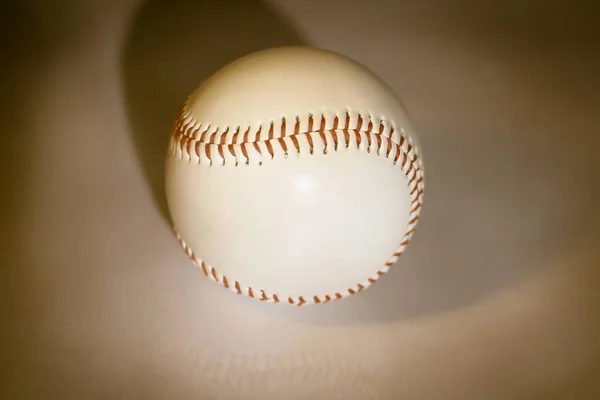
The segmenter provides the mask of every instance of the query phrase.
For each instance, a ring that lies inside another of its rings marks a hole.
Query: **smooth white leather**
[[[309,304],[314,297],[347,295],[347,290],[363,282],[365,287],[396,251],[408,229],[411,207],[410,186],[404,170],[382,154],[367,150],[367,145],[333,148],[330,142],[326,155],[316,144],[312,155],[305,148],[297,154],[292,151],[285,158],[280,150],[274,157],[261,157],[261,165],[207,163],[178,151],[169,152],[166,162],[166,195],[174,227],[192,252],[226,278],[231,286],[234,280],[258,293],[261,289],[282,299],[303,297]],[[300,47],[267,49],[244,57],[224,67],[195,90],[185,102],[189,115],[187,121],[215,132],[214,143],[232,143],[233,132],[250,130],[249,142],[256,139],[255,133],[262,127],[264,133],[274,120],[276,125],[286,118],[285,132],[274,131],[272,137],[292,135],[296,120],[303,127],[310,115],[325,115],[329,126],[335,115],[345,119],[346,112],[357,112],[376,121],[383,120],[395,127],[397,134],[392,140],[398,141],[402,132],[420,157],[418,140],[409,117],[395,94],[369,70],[344,56],[327,51]],[[193,137],[199,141],[201,127]],[[181,146],[172,139],[172,148]]]
[[[386,117],[404,129],[419,149],[418,136],[400,99],[385,82],[360,63],[333,51],[301,46],[287,46],[258,51],[241,58],[223,67],[198,87],[188,99],[191,112],[198,121],[216,126],[265,126],[272,120],[278,121],[285,117],[292,120],[297,116],[337,111],[342,112],[346,109],[370,114],[377,118]],[[288,133],[292,133],[293,125],[288,123]]]

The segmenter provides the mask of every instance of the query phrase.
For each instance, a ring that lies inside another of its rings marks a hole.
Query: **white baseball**
[[[185,101],[175,122],[166,159],[166,194],[173,226],[185,251],[206,276],[235,292],[268,302],[282,302],[298,305],[325,303],[359,293],[370,286],[393,266],[406,248],[415,230],[421,209],[423,193],[423,164],[417,135],[401,102],[389,87],[365,67],[342,55],[325,50],[302,47],[283,47],[256,52],[230,63],[201,84]]]

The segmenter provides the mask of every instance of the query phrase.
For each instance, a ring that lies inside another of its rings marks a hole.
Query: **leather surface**
[[[409,245],[422,201],[422,161],[417,156],[417,136],[401,103],[389,88],[371,72],[354,61],[333,53],[305,47],[280,47],[247,55],[224,67],[208,79],[188,97],[166,157],[165,190],[174,229],[193,253],[192,257],[204,272],[237,292],[290,303],[321,302],[351,295],[371,286]],[[236,151],[227,145],[234,142],[235,132],[239,132],[234,144],[249,143]],[[205,144],[210,148],[202,150],[197,146]]]
[[[114,1],[4,1],[0,6],[1,89],[0,176],[4,186],[0,200],[1,302],[0,397],[15,399],[462,399],[591,399],[600,397],[597,380],[600,363],[599,260],[599,80],[597,10],[580,2],[480,2],[465,0],[424,2],[381,0],[350,3],[346,1]],[[164,199],[164,154],[173,118],[188,91],[224,63],[268,45],[310,43],[347,54],[376,71],[401,97],[419,132],[427,163],[427,210],[402,265],[361,295],[316,308],[273,307],[232,294],[210,281],[189,263],[169,228]]]
[[[298,46],[276,46],[272,51],[255,51],[225,65],[194,89],[189,99],[190,111],[198,121],[212,126],[229,127],[232,133],[238,125],[244,131],[248,126],[254,129],[262,124],[266,130],[270,121],[278,122],[283,118],[288,119],[287,130],[291,135],[296,117],[305,120],[309,113],[316,116],[336,113],[341,116],[347,111],[356,112],[376,120],[393,121],[396,126],[403,129],[418,145],[418,135],[402,104],[402,100],[389,86],[365,66],[339,54],[304,49]]]

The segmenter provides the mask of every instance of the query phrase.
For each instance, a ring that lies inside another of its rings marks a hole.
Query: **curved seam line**
[[[371,276],[355,286],[343,292],[336,292],[333,296],[329,294],[315,295],[307,300],[306,296],[288,297],[287,303],[298,305],[326,303],[335,300],[341,299],[360,292],[377,281],[380,276],[388,272],[404,252],[409,243],[416,228],[423,202],[424,185],[422,172],[418,156],[415,149],[413,158],[409,153],[415,147],[404,149],[403,144],[393,141],[391,137],[386,137],[397,151],[395,165],[401,154],[405,156],[402,162],[402,168],[410,191],[411,207],[405,233],[402,237],[402,241],[390,259],[380,268],[376,271],[375,276]],[[268,294],[262,288],[257,291],[236,281],[232,285],[226,276],[219,274],[213,266],[196,257],[193,251],[184,241],[179,232],[175,229],[176,236],[183,249],[196,266],[203,270],[206,276],[238,294],[242,294],[267,302],[278,303],[284,301],[277,293]],[[171,140],[171,151],[179,149],[191,157],[190,147],[189,143],[197,143],[207,147],[215,147],[219,149],[230,146],[256,145],[260,142],[252,142],[231,144],[203,143],[194,138],[179,133],[178,124],[176,122]],[[346,128],[328,129],[303,133],[295,133],[289,136],[272,137],[261,142],[265,143],[282,140],[300,135],[308,136],[328,132],[332,134],[336,131],[352,131],[372,135],[380,135],[380,133],[369,131],[362,131],[346,127]],[[377,153],[379,157],[382,141],[378,140]],[[392,152],[388,146],[386,157]],[[328,141],[324,140],[324,149],[326,149]],[[404,141],[408,141],[404,135],[400,135]],[[346,140],[347,148],[350,144],[350,140]],[[207,154],[211,165],[213,160]],[[369,140],[368,152],[372,144]],[[299,155],[300,149],[296,146]],[[313,147],[311,143],[311,156]],[[274,153],[270,152],[273,159]],[[360,150],[360,142],[357,146]],[[404,172],[405,165],[408,166]],[[259,151],[260,157],[263,154]],[[414,181],[414,188],[411,187]],[[179,142],[179,146],[174,145]]]

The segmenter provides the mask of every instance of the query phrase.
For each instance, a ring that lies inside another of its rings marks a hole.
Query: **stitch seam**
[[[235,293],[272,303],[284,302],[298,306],[326,303],[356,294],[373,284],[393,266],[404,252],[415,232],[423,203],[424,179],[418,150],[406,133],[384,118],[375,119],[370,115],[350,111],[322,113],[317,117],[311,112],[304,117],[294,116],[294,124],[289,124],[284,116],[277,124],[272,120],[267,123],[241,128],[239,124],[233,128],[213,126],[209,123],[201,124],[190,114],[187,101],[180,110],[174,124],[169,146],[169,155],[200,164],[225,166],[256,165],[261,166],[266,158],[272,159],[279,156],[288,157],[291,150],[298,156],[306,152],[312,155],[316,150],[326,154],[331,147],[337,152],[340,146],[361,148],[370,153],[374,148],[377,155],[392,159],[394,165],[399,164],[406,177],[411,200],[411,207],[408,223],[400,244],[390,258],[372,275],[348,289],[331,294],[291,297],[284,298],[278,294],[248,287],[237,281],[231,281],[195,254],[175,228],[175,234],[182,248],[195,265],[209,278]]]

